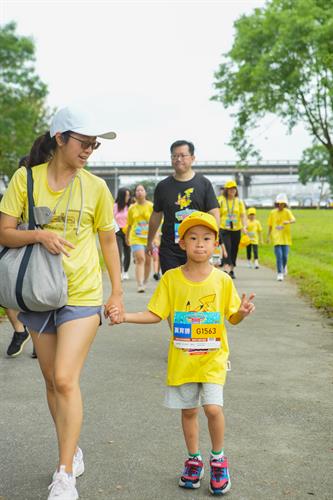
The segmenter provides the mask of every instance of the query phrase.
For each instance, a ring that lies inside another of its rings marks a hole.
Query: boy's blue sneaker
[[[210,464],[211,477],[210,481],[209,490],[213,495],[223,495],[229,491],[231,487],[231,483],[230,478],[228,466],[228,461],[226,457],[223,457],[219,459],[211,459]]]
[[[203,463],[200,459],[196,458],[190,458],[185,461],[185,467],[182,475],[179,481],[179,486],[186,488],[192,489],[192,488],[196,489],[200,487],[200,481],[203,477],[204,473],[204,468]]]

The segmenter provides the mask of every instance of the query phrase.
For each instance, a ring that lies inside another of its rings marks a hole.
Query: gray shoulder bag
[[[62,266],[62,254],[56,255],[50,253],[42,244],[36,243],[17,248],[0,247],[0,304],[4,307],[26,312],[35,311],[39,312],[55,310],[67,304],[67,279]],[[29,218],[28,230],[43,230],[37,227],[34,210],[33,189],[33,180],[31,168],[27,168],[27,183]]]

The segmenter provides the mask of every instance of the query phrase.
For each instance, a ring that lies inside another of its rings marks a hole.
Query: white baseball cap
[[[276,198],[275,202],[278,203],[283,203],[287,205],[288,203],[288,199],[286,194],[285,193],[281,193],[277,195]]]
[[[79,110],[74,107],[67,106],[57,111],[52,120],[50,127],[50,136],[54,137],[57,132],[62,133],[68,131],[76,132],[83,135],[100,137],[106,139],[116,139],[116,133],[112,131],[108,131],[108,127],[104,125],[105,119],[101,120],[100,116],[95,113]]]

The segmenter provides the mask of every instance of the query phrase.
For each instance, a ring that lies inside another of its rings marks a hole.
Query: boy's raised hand
[[[241,299],[241,304],[239,309],[238,312],[239,313],[244,317],[248,316],[250,314],[255,310],[255,306],[253,302],[252,302],[256,294],[252,293],[251,293],[247,299],[245,292],[244,294],[243,292]]]

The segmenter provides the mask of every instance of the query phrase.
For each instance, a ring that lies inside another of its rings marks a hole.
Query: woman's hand
[[[124,308],[123,303],[122,294],[111,294],[109,298],[104,306],[104,314],[105,318],[111,318],[112,322],[111,324],[118,324],[123,322],[124,318]]]
[[[118,307],[116,306],[111,306],[110,310],[109,308],[108,316],[107,316],[110,321],[109,323],[111,326],[117,324],[119,324],[123,321],[120,321],[120,311]],[[124,316],[123,319],[124,321]]]
[[[53,232],[45,230],[36,231],[37,241],[43,245],[50,253],[54,254],[58,254],[62,253],[69,258],[70,254],[66,251],[66,247],[73,249],[76,247],[72,243]]]

